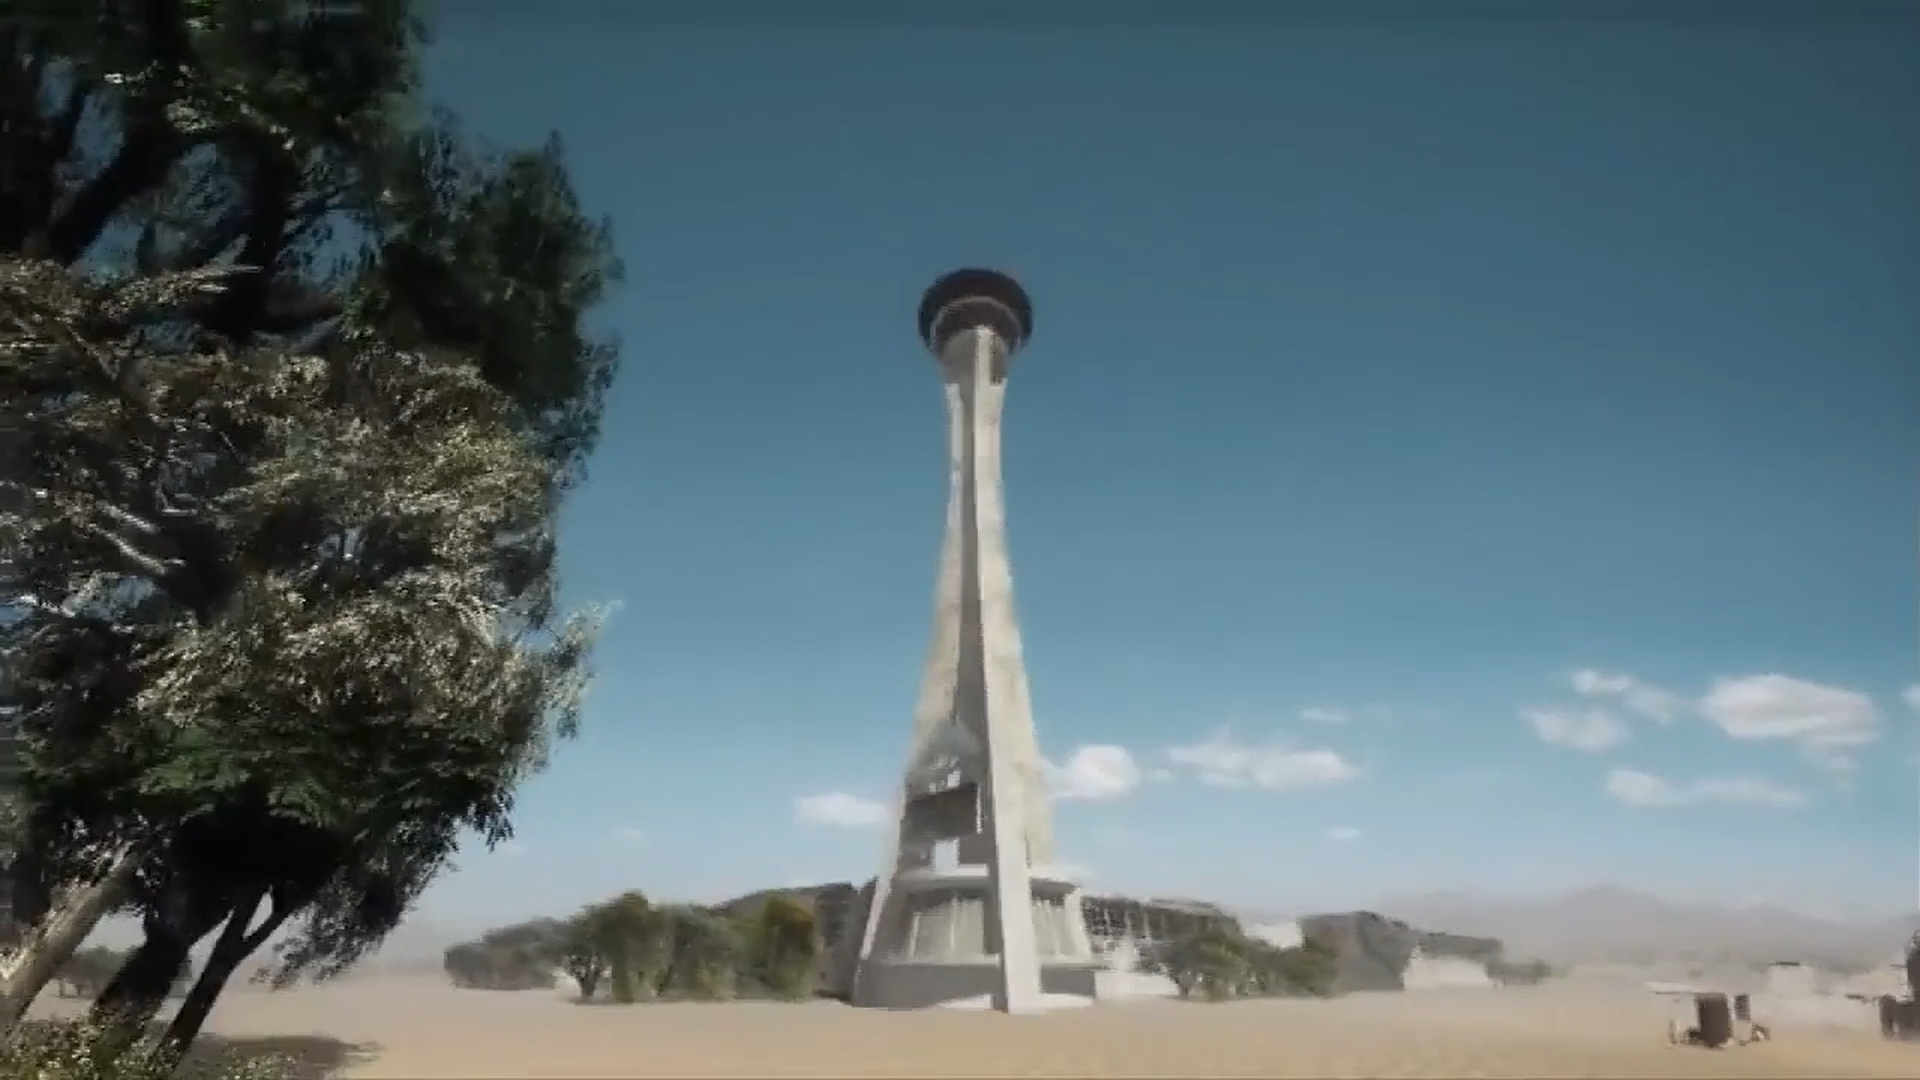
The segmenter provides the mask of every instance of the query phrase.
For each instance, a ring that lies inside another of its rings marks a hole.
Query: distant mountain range
[[[1417,894],[1382,901],[1378,910],[1415,925],[1504,940],[1510,954],[1536,956],[1558,965],[1597,964],[1652,965],[1675,963],[1759,966],[1775,961],[1796,961],[1833,972],[1861,971],[1899,961],[1913,932],[1920,927],[1920,916],[1860,923],[1829,920],[1766,905],[1735,907],[1680,904],[1624,888],[1596,887],[1550,897],[1506,898],[1454,892]]]

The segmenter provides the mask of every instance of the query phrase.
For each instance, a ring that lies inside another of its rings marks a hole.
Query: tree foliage
[[[747,942],[749,964],[755,978],[774,993],[787,997],[810,996],[817,987],[823,948],[813,909],[784,895],[775,895],[766,900],[750,923]]]
[[[742,970],[751,971],[751,958],[746,946],[746,928],[724,913],[693,905],[680,905],[663,910],[667,948],[666,963],[656,978],[656,993],[705,1000],[731,999],[740,991]]]
[[[639,891],[629,891],[586,908],[564,923],[541,921],[495,931],[447,950],[445,968],[454,984],[466,988],[525,989],[549,986],[556,966],[575,979],[583,1000],[591,1000],[603,981],[611,1001],[627,1004],[663,998],[681,1000],[723,1000],[738,996],[789,998],[810,996],[816,987],[821,950],[811,908],[787,896],[775,896],[750,912],[736,913],[693,905],[654,905]],[[518,948],[515,936],[539,926],[545,951]]]
[[[1331,993],[1339,973],[1339,952],[1327,939],[1308,933],[1299,945],[1282,948],[1266,942],[1256,942],[1250,954],[1254,987],[1258,993],[1269,996],[1307,996],[1324,997]]]
[[[572,979],[582,999],[591,999],[609,969],[609,963],[595,939],[594,927],[588,913],[583,912],[565,923],[560,930],[557,950],[561,969]]]
[[[123,286],[89,286],[49,263],[0,265],[0,305],[15,315],[0,384],[23,393],[37,479],[17,528],[23,558],[15,593],[31,610],[11,631],[30,658],[24,681],[28,790],[59,822],[42,826],[59,850],[84,851],[94,835],[149,845],[147,966],[120,984],[124,1002],[150,1004],[200,937],[227,922],[221,962],[238,962],[265,938],[253,915],[266,902],[272,926],[301,911],[319,913],[289,955],[289,970],[344,961],[386,930],[452,853],[463,829],[502,839],[518,779],[542,762],[550,735],[570,731],[590,628],[542,625],[547,591],[503,587],[518,539],[545,529],[548,465],[518,437],[508,402],[456,354],[398,353],[369,332],[343,331],[318,355],[224,348],[167,357],[88,333],[111,319],[159,319],[214,288],[209,274],[148,278]],[[94,643],[112,652],[92,680],[74,678],[74,655]]]
[[[1325,996],[1331,992],[1338,971],[1339,953],[1331,942],[1309,934],[1298,946],[1282,947],[1246,934],[1231,923],[1214,923],[1157,948],[1150,963],[1173,980],[1182,998],[1198,994],[1210,1000],[1255,996]]]
[[[567,925],[554,920],[538,919],[489,931],[478,940],[451,946],[444,953],[444,968],[456,986],[469,989],[510,990],[547,989],[553,985],[556,966],[560,963],[566,946]]]
[[[604,226],[581,216],[555,142],[527,152],[485,152],[419,99],[416,70],[424,26],[406,0],[372,0],[349,22],[312,20],[291,0],[76,0],[0,27],[0,392],[10,435],[0,516],[1,649],[17,662],[9,692],[26,744],[18,845],[34,918],[62,885],[85,886],[113,859],[133,858],[144,940],[100,996],[101,1016],[151,1017],[193,945],[218,931],[210,959],[172,1025],[177,1046],[191,1039],[236,966],[283,924],[295,929],[279,975],[336,972],[381,939],[472,830],[490,844],[508,836],[515,786],[573,726],[592,622],[555,616],[554,513],[591,451],[615,350],[582,330],[582,318],[617,277]]]
[[[1241,994],[1249,971],[1253,942],[1241,935],[1236,928],[1223,924],[1211,924],[1165,946],[1160,959],[1161,966],[1174,981],[1182,998],[1197,992],[1211,999],[1220,999]]]
[[[58,979],[61,985],[61,996],[92,998],[100,993],[131,956],[130,950],[94,945],[79,950],[59,966]],[[170,996],[183,997],[191,987],[190,970],[182,970],[170,989]]]
[[[656,974],[663,966],[669,947],[665,914],[655,909],[641,891],[630,890],[584,912],[581,917],[587,943],[595,949],[607,969],[610,993],[615,1001],[626,1003],[654,996],[658,989]]]
[[[118,1031],[83,1022],[41,1022],[16,1028],[0,1039],[0,1080],[163,1080],[175,1074],[178,1063],[174,1054],[148,1040],[127,1044]],[[311,1071],[283,1055],[245,1055],[227,1052],[197,1063],[190,1075],[196,1080],[292,1080]]]
[[[1511,961],[1501,957],[1497,957],[1487,963],[1488,976],[1495,982],[1505,985],[1536,985],[1552,977],[1554,973],[1550,964],[1540,960]]]

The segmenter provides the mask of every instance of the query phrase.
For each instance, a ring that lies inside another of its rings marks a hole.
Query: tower
[[[949,494],[931,645],[925,666],[906,771],[896,794],[893,834],[857,933],[848,935],[850,994],[856,1004],[900,1009],[985,1000],[1006,1013],[1036,1011],[1053,995],[1094,996],[1094,964],[1076,883],[1054,863],[1053,840],[1013,600],[1001,481],[1001,425],[1008,367],[1032,329],[1029,297],[1010,276],[965,268],[940,278],[927,291],[919,308],[919,335],[940,366],[948,419]]]

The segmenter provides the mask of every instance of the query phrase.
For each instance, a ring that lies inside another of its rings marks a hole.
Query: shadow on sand
[[[198,1038],[177,1076],[185,1078],[215,1075],[219,1067],[263,1058],[284,1064],[286,1080],[333,1080],[348,1070],[365,1064],[377,1058],[382,1048],[374,1043],[350,1043],[323,1035],[292,1035],[229,1037],[208,1033]]]
[[[249,1062],[276,1063],[265,1075],[288,1080],[333,1080],[348,1070],[377,1059],[383,1048],[374,1043],[352,1043],[319,1034],[275,1035],[233,1037],[207,1032],[198,1037],[174,1075],[181,1080],[214,1080],[225,1070]],[[13,1037],[33,1042],[59,1039],[61,1030],[67,1028],[71,1020],[37,1019],[24,1025]],[[164,1030],[164,1024],[154,1024],[147,1033],[156,1040]]]

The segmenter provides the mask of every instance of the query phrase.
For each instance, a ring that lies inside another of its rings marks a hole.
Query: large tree
[[[556,968],[564,963],[571,943],[571,924],[551,919],[537,919],[488,931],[478,940],[456,944],[444,952],[443,967],[456,985],[464,988],[502,990],[544,989],[553,986]]]
[[[782,997],[805,997],[817,991],[823,948],[813,908],[786,894],[775,894],[765,900],[747,923],[747,938],[752,974],[768,990]]]
[[[281,975],[338,970],[379,940],[450,857],[463,829],[504,838],[515,785],[572,720],[587,637],[584,625],[555,619],[554,512],[591,451],[616,352],[581,326],[617,273],[604,226],[581,215],[555,142],[530,151],[485,152],[420,102],[415,71],[424,31],[405,0],[370,0],[351,21],[304,18],[311,5],[271,0],[65,0],[35,18],[0,23],[0,396],[21,439],[1,476],[12,498],[0,513],[9,544],[0,645],[20,663],[13,694],[28,746],[20,851],[25,915],[41,915],[41,950],[13,969],[0,996],[15,1015],[64,955],[104,911],[127,903],[140,914],[146,937],[99,999],[101,1011],[135,1022],[153,1015],[193,944],[218,931],[211,960],[172,1024],[175,1043],[189,1041],[239,962],[290,919],[299,926]],[[76,890],[49,914],[54,885]]]
[[[581,913],[580,917],[588,939],[606,964],[610,995],[615,1002],[628,1003],[655,996],[658,973],[666,967],[670,948],[667,922],[661,911],[653,906],[641,891],[630,890]]]

